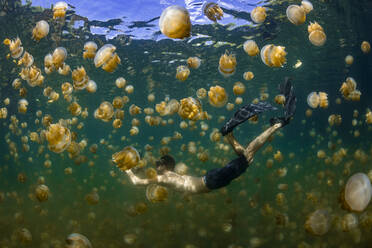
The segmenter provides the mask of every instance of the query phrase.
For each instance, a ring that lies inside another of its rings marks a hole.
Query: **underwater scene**
[[[371,46],[372,0],[215,0],[142,0],[104,1],[68,0],[64,2],[40,0],[0,0],[0,17],[0,247],[72,248],[167,247],[193,248],[318,247],[372,247],[372,82],[372,57]]]

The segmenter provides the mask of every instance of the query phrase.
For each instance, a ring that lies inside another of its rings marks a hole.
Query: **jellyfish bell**
[[[345,187],[344,194],[344,206],[351,211],[360,212],[364,211],[368,205],[371,199],[372,192],[372,188],[371,183],[367,175],[363,173],[356,173],[348,179]]]
[[[83,58],[86,59],[86,58],[93,59],[95,57],[97,49],[98,48],[96,43],[92,41],[89,41],[85,43],[84,46]]]
[[[97,90],[97,85],[93,80],[89,80],[87,85],[85,89],[90,93],[95,93]]]
[[[110,102],[105,101],[101,103],[99,107],[94,113],[94,117],[98,119],[100,119],[106,122],[110,121],[112,118],[114,114],[114,108]]]
[[[178,112],[179,116],[184,119],[195,120],[200,120],[198,119],[202,118],[202,107],[200,101],[199,101],[192,97],[187,97],[189,98],[184,98],[180,100]]]
[[[174,5],[168,7],[164,9],[160,17],[159,22],[160,31],[166,36],[170,38],[181,39],[186,38],[190,36],[191,26],[190,16],[187,10],[180,6]]]
[[[324,32],[323,28],[316,22],[312,23],[311,21],[310,24],[308,26],[309,40],[313,45],[318,46],[322,46],[325,44],[326,40],[326,35]]]
[[[224,13],[222,9],[221,9],[217,3],[210,2],[206,4],[203,10],[205,16],[210,20],[216,22],[217,20],[221,20],[221,17],[222,19]]]
[[[32,39],[38,41],[43,38],[47,36],[49,32],[49,25],[45,20],[41,20],[36,23],[36,25],[32,31]]]
[[[220,86],[216,85],[217,86],[211,86],[208,92],[209,102],[212,106],[216,107],[220,107],[224,106],[227,102],[228,98],[227,94],[224,88]]]
[[[361,48],[362,52],[366,54],[370,52],[371,48],[371,46],[369,42],[367,41],[363,41],[361,44]]]
[[[307,14],[313,10],[313,6],[311,2],[306,0],[302,0],[304,1],[301,1],[301,8],[303,8],[303,9],[306,13]]]
[[[234,74],[236,67],[237,62],[236,59],[235,55],[227,51],[220,57],[219,61],[219,65],[218,69],[222,76],[223,75],[224,77],[228,77]]]
[[[354,59],[352,55],[347,55],[345,58],[345,63],[348,65],[352,65],[354,61]]]
[[[4,40],[4,44],[9,46],[10,53],[12,58],[17,59],[21,56],[24,50],[22,46],[22,43],[18,36],[17,38],[13,40],[7,39]]]
[[[312,92],[308,95],[307,100],[307,104],[312,108],[317,108],[319,106],[320,98],[319,100],[319,96],[316,92]]]
[[[188,77],[190,73],[190,72],[189,68],[185,67],[187,66],[181,65],[177,67],[176,74],[176,78],[181,81],[185,81]]]
[[[135,148],[131,146],[127,146],[120,151],[112,155],[112,160],[117,166],[120,170],[125,171],[134,167],[138,165],[140,160],[140,156],[138,152]]]
[[[55,68],[58,69],[63,66],[64,61],[67,57],[67,50],[63,47],[57,47],[54,51],[52,55],[52,62]]]
[[[66,239],[66,244],[65,248],[92,248],[92,246],[88,238],[81,234],[77,233],[73,233],[69,235],[68,236]]]
[[[276,46],[272,44],[266,44],[261,50],[261,59],[264,63],[265,64],[270,67],[279,67],[283,66],[284,63],[286,63],[286,56],[285,47],[281,46]]]
[[[198,69],[200,66],[201,62],[200,58],[196,57],[189,57],[187,60],[188,67],[194,69]]]
[[[115,85],[116,83],[117,88],[124,88],[126,84],[126,80],[122,77],[117,78],[115,81]]]
[[[18,65],[22,65],[22,63],[24,67],[29,67],[33,64],[34,60],[33,56],[27,52],[25,52],[22,57],[18,62]]]
[[[320,236],[325,234],[329,231],[331,224],[331,219],[330,215],[328,211],[324,209],[318,209],[310,214],[307,218],[304,226],[306,231],[314,235]]]
[[[97,68],[102,66],[102,69],[108,72],[113,72],[121,61],[117,54],[115,53],[116,49],[115,45],[110,44],[106,44],[100,48],[97,52],[94,58],[94,63]]]
[[[39,202],[43,202],[48,200],[50,192],[49,193],[49,189],[48,186],[44,185],[45,184],[41,184],[37,186],[35,190],[35,195]]]
[[[259,7],[254,8],[250,14],[252,20],[256,23],[263,23],[265,21],[266,17],[267,16],[265,7],[257,6]]]
[[[52,151],[56,153],[60,153],[64,151],[70,145],[71,141],[71,134],[70,130],[66,127],[65,127],[58,123],[54,124],[50,124],[46,133],[46,138],[48,142],[48,148]]]
[[[243,48],[246,53],[250,56],[256,56],[260,52],[259,48],[254,40],[246,40],[243,45]]]
[[[298,25],[303,24],[306,20],[306,14],[305,10],[301,7],[297,5],[291,5],[287,7],[286,13],[287,17],[292,24]]]
[[[154,184],[150,184],[146,189],[146,197],[150,202],[154,203],[163,201],[167,200],[168,196],[168,191],[165,187],[158,185]]]
[[[66,2],[61,1],[59,2],[58,2],[54,5],[53,10],[53,19],[60,18],[64,18],[66,13],[66,8],[67,10],[68,6]]]

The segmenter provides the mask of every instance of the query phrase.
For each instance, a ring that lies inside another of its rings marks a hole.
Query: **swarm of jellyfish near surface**
[[[2,59],[0,66],[0,116],[2,147],[0,164],[0,247],[108,248],[131,247],[176,247],[187,248],[210,247],[368,247],[372,240],[370,233],[372,226],[372,144],[370,139],[372,130],[371,73],[369,62],[371,54],[371,37],[366,31],[372,15],[371,7],[362,1],[358,9],[352,0],[337,2],[304,0],[247,4],[238,1],[150,3],[138,6],[135,0],[127,2],[120,17],[111,18],[116,12],[109,2],[86,5],[83,12],[75,2],[50,2],[46,8],[16,0],[0,4],[0,22],[3,28]],[[95,15],[94,21],[81,15],[91,8],[105,15],[104,20]],[[223,128],[232,124],[236,125],[231,133],[225,133]],[[229,183],[231,169],[240,176]],[[222,182],[216,177],[217,171],[224,176]],[[213,182],[222,187],[213,190]],[[254,142],[262,139],[267,140],[264,144]],[[280,126],[272,135],[266,134]]]

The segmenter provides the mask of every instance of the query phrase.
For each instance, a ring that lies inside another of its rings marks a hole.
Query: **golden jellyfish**
[[[343,193],[341,198],[346,209],[357,212],[361,212],[365,210],[369,203],[371,199],[372,192],[372,188],[371,183],[367,175],[363,173],[356,173],[348,179]]]
[[[249,71],[245,72],[244,71],[243,78],[248,81],[253,79],[254,77],[254,76],[253,72]]]
[[[60,18],[64,18],[66,13],[66,11],[68,7],[67,3],[62,1],[58,2],[53,6],[53,19]]]
[[[275,102],[280,105],[284,105],[285,101],[285,96],[281,94],[277,95],[276,95],[274,99]]]
[[[0,108],[0,119],[4,119],[7,118],[8,112],[7,108],[3,107],[4,108]]]
[[[145,172],[147,180],[148,179],[155,179],[157,176],[157,171],[153,168],[147,168]]]
[[[23,113],[23,114],[27,112],[27,107],[29,103],[28,102],[26,99],[20,99],[18,102],[18,111],[19,113]]]
[[[128,85],[125,87],[125,91],[129,94],[132,94],[134,91],[134,86],[132,85]]]
[[[117,87],[118,88],[124,88],[126,84],[126,80],[122,77],[120,77],[115,80],[115,84]]]
[[[341,220],[341,227],[344,232],[348,232],[353,230],[353,229],[357,228],[357,227],[359,223],[358,218],[355,214],[351,213],[347,213],[349,214],[344,215],[342,219]]]
[[[201,88],[197,90],[196,94],[199,99],[204,99],[206,97],[207,93],[206,89],[205,88]]]
[[[55,69],[59,69],[63,65],[64,61],[67,57],[67,52],[65,48],[63,47],[58,47],[53,51],[52,56],[52,62],[54,66]]]
[[[210,2],[206,4],[203,11],[205,16],[210,20],[216,22],[217,20],[221,20],[221,17],[222,19],[224,13],[222,9],[221,9],[217,3]]]
[[[342,119],[341,115],[333,114],[331,114],[328,118],[328,122],[330,126],[332,126],[336,124],[336,125],[340,125],[342,121]]]
[[[114,128],[117,128],[115,129],[120,128],[122,127],[122,120],[120,119],[115,119],[112,124]]]
[[[49,25],[45,20],[41,20],[36,23],[36,25],[32,31],[32,39],[38,41],[43,38],[47,36],[49,32]]]
[[[233,91],[235,95],[240,95],[244,94],[245,90],[245,86],[244,84],[240,82],[236,82],[233,87]]]
[[[310,107],[313,108],[317,108],[318,106],[322,108],[327,108],[328,106],[328,98],[326,93],[322,92],[316,93],[318,92],[312,92],[308,95],[307,100],[307,102]]]
[[[66,239],[66,243],[65,248],[92,248],[92,246],[88,238],[81,234],[77,233],[73,233],[69,235],[68,236]]]
[[[62,94],[65,95],[70,95],[72,93],[73,89],[72,85],[68,82],[66,82],[61,85]]]
[[[365,115],[366,120],[365,120],[367,124],[372,124],[372,111],[368,109],[367,110],[367,111]]]
[[[328,97],[327,93],[323,92],[318,92],[319,98],[319,107],[323,108],[327,108],[328,106]]]
[[[95,93],[97,90],[97,85],[93,80],[89,80],[87,85],[85,89],[90,93]]]
[[[100,198],[96,188],[95,188],[91,191],[93,192],[88,193],[85,197],[85,199],[89,205],[95,205],[99,203]]]
[[[287,53],[285,51],[285,47],[281,46],[276,46],[272,44],[269,44],[264,46],[261,50],[261,59],[267,66],[272,67],[279,67],[283,66],[284,63],[286,63],[286,57]]]
[[[251,19],[256,23],[263,23],[265,21],[266,17],[267,16],[265,7],[257,6],[259,7],[254,8],[250,14]]]
[[[73,84],[74,88],[78,90],[82,90],[85,89],[89,81],[89,77],[87,75],[84,67],[82,66],[73,70],[72,73]]]
[[[187,60],[187,64],[189,68],[196,69],[198,69],[200,66],[201,62],[200,58],[196,57],[189,57]]]
[[[117,166],[120,170],[125,171],[134,167],[138,165],[140,160],[140,156],[138,152],[135,148],[131,146],[128,146],[118,152],[113,154],[112,156],[112,160]]]
[[[212,106],[216,107],[220,107],[224,106],[227,102],[228,98],[227,94],[224,88],[220,86],[216,85],[217,86],[211,86],[208,92],[209,102]]]
[[[352,55],[347,55],[345,58],[345,63],[348,65],[352,65],[354,61],[354,59]]]
[[[70,145],[72,138],[70,130],[66,127],[65,127],[58,123],[54,124],[50,124],[46,133],[45,132],[45,136],[48,142],[48,148],[52,151],[56,153],[60,153],[62,152]]]
[[[367,41],[363,41],[361,44],[361,48],[362,52],[366,54],[370,52],[371,48],[371,46],[369,42]]]
[[[346,100],[359,101],[360,99],[361,93],[360,91],[356,89],[357,84],[353,77],[347,77],[345,83],[344,81],[339,90],[342,94],[343,96]]]
[[[70,104],[68,108],[69,112],[74,116],[77,116],[81,114],[82,109],[80,105],[76,102],[74,102]]]
[[[39,86],[43,85],[44,77],[41,73],[41,70],[35,66],[33,64],[31,67],[23,68],[20,74],[21,78],[27,81],[28,85],[32,87]]]
[[[94,115],[95,118],[100,119],[106,122],[110,121],[112,118],[114,114],[114,109],[111,103],[105,101],[101,103],[98,109],[95,110]]]
[[[191,24],[189,12],[183,7],[175,5],[168,7],[164,9],[160,17],[159,22],[160,31],[166,36],[170,38],[181,39],[186,38],[190,36],[191,28]]]
[[[256,56],[260,52],[259,48],[254,40],[246,40],[243,45],[243,48],[246,53],[250,56]]]
[[[329,231],[331,224],[331,217],[328,211],[324,209],[318,209],[310,214],[307,218],[304,226],[306,231],[314,235],[316,235],[320,236],[325,234]]]
[[[69,65],[65,63],[63,63],[61,67],[58,69],[58,73],[61,75],[67,76],[71,71],[71,69]]]
[[[119,109],[123,108],[124,104],[123,98],[119,96],[118,96],[114,98],[112,104],[115,109]]]
[[[324,32],[323,28],[316,22],[312,23],[311,21],[310,24],[308,26],[309,39],[312,44],[316,46],[322,46],[325,44],[326,40],[326,35]]]
[[[286,13],[287,17],[292,24],[298,25],[303,24],[306,20],[306,14],[305,10],[301,7],[297,5],[291,5],[287,7]]]
[[[86,58],[93,59],[95,57],[97,49],[98,48],[96,43],[92,41],[89,41],[85,43],[84,46],[83,58],[86,59]]]
[[[4,45],[10,46],[9,47],[10,53],[12,58],[16,59],[20,57],[21,57],[22,54],[24,50],[22,46],[22,43],[18,36],[15,40],[6,39],[3,41]]]
[[[135,105],[136,104],[132,104],[129,108],[129,113],[132,115],[136,115],[141,113],[142,111],[140,107]]]
[[[113,72],[121,61],[119,57],[115,51],[116,51],[116,47],[114,45],[110,44],[106,44],[100,48],[97,52],[94,59],[94,63],[97,68],[102,66],[102,69],[108,72]]]
[[[29,67],[33,64],[34,60],[33,56],[27,52],[25,52],[22,57],[18,62],[18,65],[23,65],[25,67]]]
[[[18,230],[17,231],[17,235],[19,240],[23,245],[28,244],[32,242],[32,235],[30,231],[26,228],[22,228]]]
[[[176,72],[176,78],[181,81],[185,81],[188,77],[190,73],[190,72],[189,68],[183,65],[181,65],[177,67]]]
[[[233,75],[235,71],[237,63],[236,59],[235,54],[231,54],[227,51],[220,57],[219,61],[219,65],[218,69],[221,74],[225,77],[227,77]]]
[[[150,202],[154,203],[163,201],[167,200],[168,196],[168,192],[167,188],[164,187],[159,185],[154,184],[150,184],[146,189],[146,197]]]
[[[178,113],[181,118],[185,119],[194,120],[198,120],[202,118],[202,107],[200,102],[194,98],[192,97],[187,97],[189,98],[184,98],[180,100],[179,108]]]
[[[307,14],[313,10],[313,6],[311,2],[306,0],[302,0],[304,1],[301,1],[301,7],[306,13]]]
[[[16,90],[21,88],[22,84],[21,80],[19,78],[15,78],[17,79],[14,79],[12,83],[12,87]]]
[[[48,186],[47,186],[43,184],[39,185],[38,185],[35,190],[35,195],[39,202],[43,202],[48,200],[50,192]]]

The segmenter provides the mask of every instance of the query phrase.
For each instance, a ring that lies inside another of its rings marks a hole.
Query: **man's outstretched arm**
[[[257,137],[251,142],[250,143],[244,151],[244,155],[249,163],[253,158],[255,154],[267,141],[276,131],[282,127],[282,123],[277,123],[267,129]]]
[[[131,169],[127,170],[126,171],[126,172],[129,177],[131,181],[134,185],[147,185],[152,183],[156,183],[157,182],[157,178],[153,179],[142,179],[136,176]]]

